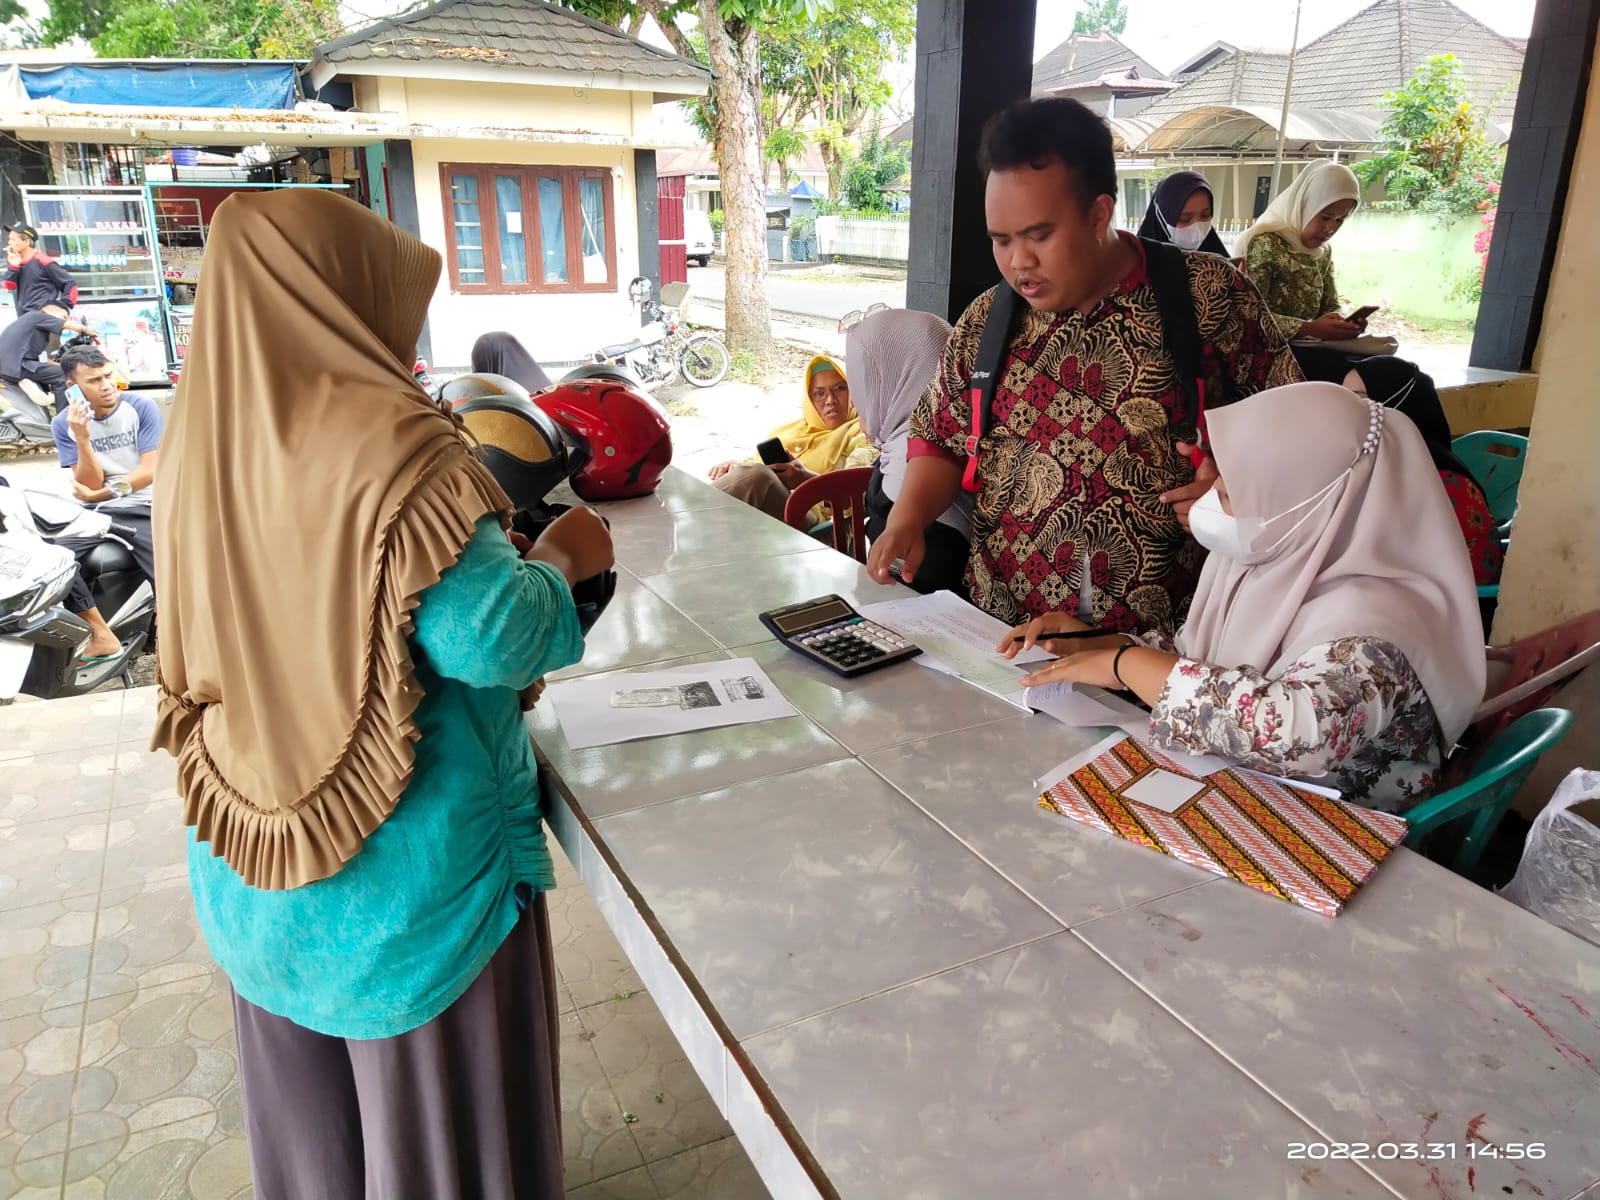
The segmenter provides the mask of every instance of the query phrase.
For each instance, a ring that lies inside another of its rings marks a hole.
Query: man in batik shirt
[[[1183,396],[1137,238],[1115,230],[1117,180],[1109,130],[1101,119],[1073,100],[1021,101],[996,117],[985,132],[986,218],[997,264],[1007,282],[1025,301],[996,389],[991,422],[978,450],[979,484],[967,578],[974,604],[1009,624],[1060,610],[1112,631],[1175,630],[1194,590],[1203,553],[1186,534],[1187,510],[1216,477],[1209,458],[1196,470],[1188,459]],[[900,559],[902,574],[912,578],[922,556],[921,531],[952,503],[961,487],[971,423],[968,395],[981,333],[993,298],[992,290],[975,300],[955,326],[940,371],[912,416],[908,470],[885,532],[873,545],[868,567],[881,582]],[[1221,257],[1193,253],[1186,257],[1202,346],[1201,377],[1207,409],[1302,378],[1286,342],[1254,288]],[[1092,612],[1079,612],[1079,596],[1092,596]]]

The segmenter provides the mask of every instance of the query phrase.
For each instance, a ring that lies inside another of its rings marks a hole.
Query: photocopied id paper
[[[570,747],[578,749],[794,716],[796,711],[753,659],[740,658],[598,677],[582,677],[552,684],[546,692]]]

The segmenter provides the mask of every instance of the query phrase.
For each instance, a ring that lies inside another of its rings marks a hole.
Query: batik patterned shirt
[[[995,391],[990,427],[979,447],[979,482],[967,579],[974,604],[1009,624],[1060,610],[1109,630],[1176,629],[1193,593],[1203,556],[1159,495],[1193,480],[1192,465],[1175,449],[1178,438],[1193,436],[1172,358],[1163,346],[1160,317],[1140,250],[1140,262],[1118,288],[1087,313],[1024,310]],[[1211,409],[1269,387],[1301,381],[1300,371],[1255,289],[1223,259],[1207,254],[1186,255],[1201,339],[1205,405]],[[938,375],[914,411],[908,455],[937,455],[964,463],[971,419],[968,392],[982,331],[994,296],[992,290],[976,299],[955,326]],[[1092,612],[1078,611],[1085,561],[1093,587]]]
[[[1404,812],[1433,793],[1441,760],[1442,733],[1432,704],[1412,666],[1395,646],[1375,638],[1349,637],[1309,648],[1274,678],[1248,667],[1228,668],[1181,658],[1152,711],[1151,738],[1156,747],[1223,757],[1252,769],[1324,783],[1339,790],[1345,800],[1385,811]],[[1172,652],[1171,642],[1149,636],[1142,640]]]
[[[1304,323],[1324,314],[1339,311],[1340,302],[1335,284],[1331,249],[1326,247],[1319,257],[1295,251],[1279,234],[1265,233],[1252,239],[1247,250],[1245,271],[1271,311],[1273,319],[1286,338],[1294,338]]]

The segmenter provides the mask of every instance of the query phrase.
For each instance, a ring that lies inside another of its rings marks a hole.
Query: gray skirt
[[[557,994],[545,897],[540,893],[526,906],[512,932],[468,990],[438,1017],[413,1031],[383,1040],[348,1040],[318,1034],[233,996],[241,1081],[256,1200],[562,1200],[563,1180],[560,1116]]]

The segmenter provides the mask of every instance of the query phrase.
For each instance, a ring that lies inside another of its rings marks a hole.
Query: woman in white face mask
[[[1190,512],[1194,536],[1210,551],[1187,619],[1176,638],[1110,636],[1051,641],[1050,635],[1088,629],[1064,615],[1046,616],[1014,631],[1026,639],[1007,653],[1038,642],[1064,657],[1026,678],[1030,684],[1066,680],[1131,691],[1152,707],[1151,740],[1157,747],[1216,755],[1268,772],[1327,783],[1353,802],[1402,812],[1431,793],[1442,754],[1461,735],[1484,692],[1485,663],[1471,562],[1423,439],[1409,419],[1333,384],[1307,383],[1262,392],[1208,414],[1212,446],[1222,479]]]
[[[1138,233],[1141,238],[1173,244],[1184,251],[1196,251],[1228,257],[1227,248],[1213,228],[1213,190],[1206,177],[1196,171],[1180,171],[1166,177],[1157,185]]]

